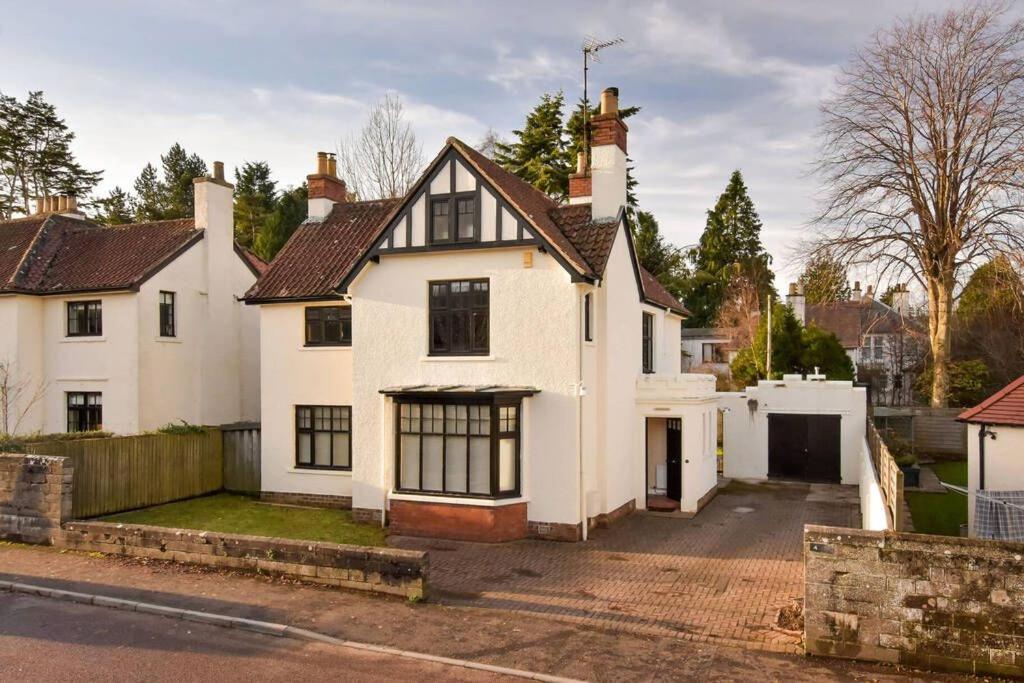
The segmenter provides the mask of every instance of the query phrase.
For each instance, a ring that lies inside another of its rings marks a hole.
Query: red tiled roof
[[[591,204],[581,204],[560,206],[550,210],[548,214],[563,235],[569,240],[585,260],[593,274],[598,277],[602,277],[612,248],[619,225],[618,221],[592,222],[591,217]]]
[[[1022,376],[991,396],[978,405],[963,412],[958,416],[958,420],[975,423],[1024,427],[1024,376]]]
[[[641,266],[639,266],[640,276],[645,300],[649,303],[667,308],[682,316],[688,315],[689,311],[649,272]]]
[[[336,295],[335,289],[377,237],[391,213],[401,199],[336,203],[329,215],[319,222],[306,222],[301,225],[274,259],[264,274],[246,295],[247,300],[254,302],[327,297]]]
[[[267,271],[269,264],[248,248],[242,247],[235,243],[236,251],[257,278]]]
[[[845,301],[823,304],[806,304],[806,321],[835,334],[844,348],[850,349],[862,347],[862,337],[867,334],[877,334],[898,333],[902,324],[901,316],[888,306],[878,300],[865,298],[860,301]]]
[[[193,219],[186,219],[103,227],[85,220],[54,214],[0,223],[0,291],[38,294],[135,288],[156,271],[201,237],[203,230],[196,230]]]

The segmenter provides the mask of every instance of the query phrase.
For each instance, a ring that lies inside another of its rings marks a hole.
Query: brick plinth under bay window
[[[391,500],[388,517],[391,532],[397,534],[482,542],[503,542],[525,538],[527,534],[527,503],[516,503],[505,505],[487,506],[396,500]]]

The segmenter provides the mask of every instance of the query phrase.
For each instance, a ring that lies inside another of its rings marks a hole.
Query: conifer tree
[[[132,196],[118,185],[106,197],[95,202],[100,209],[95,218],[98,222],[108,225],[119,225],[133,222]]]
[[[643,267],[654,276],[671,293],[678,298],[682,296],[689,273],[686,267],[684,253],[666,240],[660,232],[658,222],[650,212],[640,211],[632,222],[634,244],[638,260]]]
[[[307,185],[303,185],[281,193],[272,212],[268,215],[262,229],[256,235],[253,245],[253,249],[258,256],[267,261],[271,261],[307,216],[307,206],[308,194]]]
[[[540,102],[528,115],[523,128],[512,132],[516,139],[509,143],[495,142],[495,161],[510,172],[554,198],[565,198],[568,193],[568,177],[576,165],[570,162],[569,151],[569,140],[564,129],[564,93],[560,91],[554,94],[544,93]]]
[[[151,163],[147,163],[134,183],[134,190],[135,196],[132,203],[135,219],[139,221],[151,221],[165,219],[165,192],[163,184],[160,180],[157,170]]]
[[[197,154],[189,154],[179,143],[175,143],[161,159],[163,170],[164,204],[165,218],[185,218],[194,216],[194,178],[207,175],[208,169],[204,161]]]
[[[843,264],[825,250],[820,253],[813,255],[806,265],[804,272],[799,278],[804,290],[807,303],[817,304],[830,303],[848,300],[850,296],[850,288],[847,278],[847,272]]]
[[[263,160],[259,162],[244,162],[241,168],[235,170],[234,211],[234,219],[236,240],[243,246],[253,246],[257,236],[264,227],[269,216],[274,209],[277,199],[276,182],[271,179],[269,164]]]

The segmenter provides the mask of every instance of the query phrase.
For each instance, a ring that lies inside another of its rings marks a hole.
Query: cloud
[[[511,91],[517,91],[556,80],[564,80],[568,74],[573,74],[578,67],[562,56],[554,55],[546,49],[533,49],[520,55],[521,46],[513,47],[499,43],[495,48],[496,62],[486,76],[487,80]]]

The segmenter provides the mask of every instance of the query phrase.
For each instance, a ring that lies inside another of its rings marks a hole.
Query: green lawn
[[[916,532],[920,533],[958,536],[961,524],[967,523],[967,496],[956,493],[939,494],[907,491],[906,495]],[[923,467],[931,467],[943,482],[967,487],[967,461],[954,462],[939,462]]]
[[[221,493],[108,516],[102,520],[116,522],[284,538],[372,546],[384,546],[385,532],[377,525],[354,523],[350,511],[293,507],[266,504],[245,496]]]

